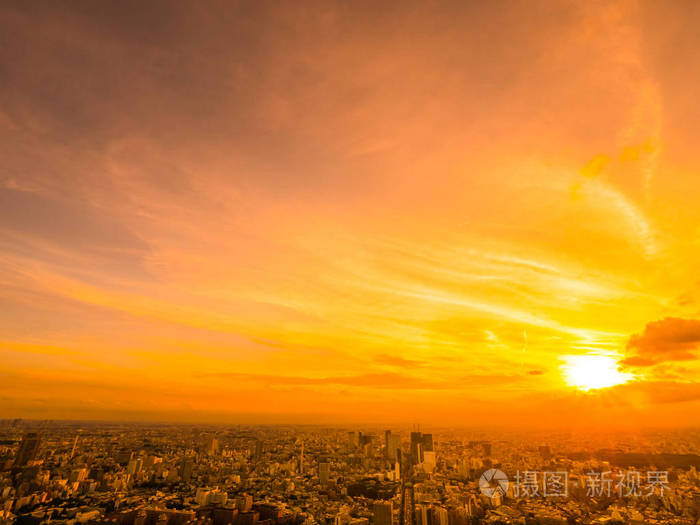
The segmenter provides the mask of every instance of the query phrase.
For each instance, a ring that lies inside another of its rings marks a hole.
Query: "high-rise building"
[[[25,466],[36,458],[41,442],[41,436],[37,433],[31,432],[24,435],[14,461],[14,466],[17,467]]]
[[[423,452],[428,451],[434,451],[434,447],[433,438],[432,434],[422,434],[422,441],[421,443]]]
[[[330,478],[330,463],[326,460],[320,460],[318,467],[319,474],[319,478],[321,485],[328,485]]]
[[[401,463],[399,459],[397,459],[393,464],[391,473],[394,481],[397,481],[401,479]],[[398,452],[399,457],[401,453],[400,449]]]
[[[72,469],[69,475],[69,482],[77,482],[84,481],[87,477],[88,473],[86,468],[78,468],[76,469]]]
[[[115,460],[118,463],[123,466],[126,466],[133,457],[133,452],[127,449],[123,448],[117,452]]]
[[[395,434],[391,434],[388,441],[387,458],[390,461],[396,461],[398,457],[398,453],[401,447],[401,439],[399,435]]]
[[[244,492],[243,494],[237,495],[235,501],[235,505],[239,512],[248,512],[252,509],[253,501],[253,496]]]
[[[209,501],[211,490],[203,487],[198,487],[194,498],[198,505],[203,506],[207,505]]]
[[[443,507],[434,507],[431,509],[432,513],[432,517],[431,521],[432,525],[449,525],[449,514],[447,509]]]
[[[429,508],[427,505],[419,504],[415,506],[415,525],[429,525]]]
[[[191,480],[193,471],[194,461],[192,457],[185,457],[182,461],[180,467],[180,479],[184,482],[188,482]]]
[[[423,454],[423,471],[427,473],[432,473],[436,466],[436,457],[434,451],[424,451]]]
[[[375,502],[373,506],[373,525],[393,525],[393,506],[390,500],[387,502]]]
[[[352,431],[348,433],[348,447],[350,451],[359,447],[362,447],[365,442],[364,440],[365,436],[364,437],[361,431]]]
[[[209,455],[216,455],[219,451],[219,443],[217,438],[215,437],[211,437],[207,442],[205,448],[206,453]]]
[[[262,459],[264,447],[263,441],[259,439],[258,438],[255,442],[254,461],[257,463],[261,461],[262,461]]]
[[[410,458],[413,464],[416,465],[422,462],[423,458],[422,449],[423,441],[421,432],[413,431],[410,435]]]
[[[140,457],[135,459],[130,460],[127,466],[127,473],[132,476],[140,472],[144,461]]]
[[[385,449],[384,453],[385,459],[391,461],[395,461],[397,458],[397,451],[400,447],[400,436],[392,433],[391,430],[385,430]]]

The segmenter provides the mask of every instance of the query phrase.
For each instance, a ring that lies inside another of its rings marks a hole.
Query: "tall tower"
[[[388,436],[386,436],[387,443],[386,456],[385,454],[386,459],[392,462],[396,461],[398,456],[398,452],[401,446],[400,435],[391,433],[389,432]]]
[[[17,467],[25,466],[36,458],[41,441],[41,436],[37,433],[31,432],[24,435],[14,462],[14,466]]]
[[[422,432],[414,431],[410,435],[410,454],[412,463],[416,465],[423,462],[423,437],[421,433]]]

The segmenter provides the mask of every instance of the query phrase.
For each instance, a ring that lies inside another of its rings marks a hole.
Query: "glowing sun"
[[[571,355],[564,358],[566,363],[561,367],[564,374],[565,381],[569,385],[585,391],[596,389],[605,388],[628,382],[633,377],[631,374],[619,371],[617,362],[615,358],[609,356],[599,355]]]

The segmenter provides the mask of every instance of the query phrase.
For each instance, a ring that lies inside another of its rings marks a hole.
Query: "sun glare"
[[[631,374],[619,371],[617,362],[613,357],[600,355],[573,355],[564,357],[566,362],[562,367],[566,383],[581,390],[588,391],[588,390],[605,388],[628,382],[632,378]]]

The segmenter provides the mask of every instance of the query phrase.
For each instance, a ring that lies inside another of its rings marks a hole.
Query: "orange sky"
[[[454,424],[667,425],[700,424],[700,271],[700,104],[696,103],[700,73],[700,4],[693,2],[526,2],[429,3],[323,2],[4,3],[0,13],[0,417],[134,419],[288,422],[394,421]],[[610,355],[633,380],[610,388],[585,392],[566,384],[564,366],[575,355]]]

